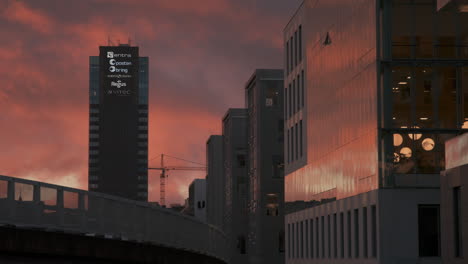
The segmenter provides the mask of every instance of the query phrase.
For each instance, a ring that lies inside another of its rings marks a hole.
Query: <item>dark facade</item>
[[[441,218],[440,222],[441,232],[441,254],[443,263],[452,264],[459,264],[466,263],[466,257],[468,253],[468,159],[468,134],[465,133],[446,142],[446,170],[441,173],[441,197],[440,212]]]
[[[147,177],[148,122],[148,57],[139,57],[139,48],[126,45],[118,46],[101,46],[99,56],[90,56],[90,88],[89,92],[90,100],[89,147],[89,190],[119,196],[130,199],[142,201],[147,201],[148,184]]]
[[[260,69],[255,71],[247,83],[245,88],[248,113],[248,160],[249,192],[249,221],[248,246],[249,263],[253,264],[268,263],[284,263],[284,155],[283,94],[283,70],[274,70]]]
[[[248,263],[246,244],[248,217],[247,205],[248,199],[248,178],[247,173],[248,169],[247,158],[247,109],[229,109],[223,119],[223,156],[224,160],[225,194],[225,199],[223,229],[228,237],[231,263]]]
[[[206,194],[207,202],[206,206],[207,214],[207,222],[221,228],[223,227],[223,220],[225,201],[225,193],[224,189],[225,185],[223,162],[223,136],[219,135],[211,135],[206,144],[206,156],[207,165],[206,188]]]

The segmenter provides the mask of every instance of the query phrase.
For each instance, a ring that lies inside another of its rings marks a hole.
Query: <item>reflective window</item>
[[[0,199],[7,198],[8,196],[8,181],[0,180]]]
[[[49,206],[55,206],[57,202],[57,190],[52,188],[42,187],[40,187],[40,201]]]
[[[14,184],[15,192],[15,200],[20,201],[33,201],[33,185],[20,183],[16,183]]]

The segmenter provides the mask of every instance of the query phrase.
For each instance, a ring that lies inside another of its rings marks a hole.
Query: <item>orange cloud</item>
[[[3,10],[2,15],[4,17],[8,20],[13,22],[17,22],[30,27],[36,31],[43,33],[48,34],[52,33],[54,25],[53,21],[42,12],[38,10],[34,10],[27,6],[23,2],[17,1],[9,1],[6,8]]]

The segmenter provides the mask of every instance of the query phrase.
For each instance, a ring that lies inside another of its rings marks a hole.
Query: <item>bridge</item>
[[[0,263],[63,263],[72,259],[74,263],[144,263],[184,263],[217,264],[227,263],[227,240],[223,232],[214,226],[205,223],[197,219],[154,205],[113,196],[34,181],[0,175]]]

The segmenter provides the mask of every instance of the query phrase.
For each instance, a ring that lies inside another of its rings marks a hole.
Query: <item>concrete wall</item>
[[[466,259],[468,252],[468,180],[468,165],[465,165],[453,168],[442,173],[441,178],[441,234],[442,256],[444,263],[466,263]],[[454,193],[454,188],[458,188],[460,188],[461,200],[460,198],[461,213],[458,218],[460,229],[458,233],[460,236],[461,248],[459,257],[456,256],[456,227]]]
[[[439,189],[419,189],[409,188],[407,189],[386,189],[376,190],[336,201],[330,202],[291,214],[286,215],[286,257],[287,263],[342,263],[351,264],[374,263],[389,264],[442,263],[439,257],[425,258],[419,258],[418,229],[418,205],[439,205]]]

